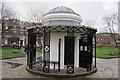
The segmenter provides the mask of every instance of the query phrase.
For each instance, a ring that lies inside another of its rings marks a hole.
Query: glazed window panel
[[[87,46],[84,46],[84,50],[87,51]]]
[[[80,46],[80,51],[83,51],[83,46]]]

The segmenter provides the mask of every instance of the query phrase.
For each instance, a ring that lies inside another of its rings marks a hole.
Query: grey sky
[[[104,25],[103,24],[102,18],[107,15],[109,15],[116,12],[117,14],[118,8],[118,0],[103,0],[99,1],[91,0],[87,1],[89,0],[84,0],[84,3],[83,0],[64,0],[66,1],[58,0],[49,0],[49,2],[46,0],[42,1],[38,0],[15,0],[17,1],[13,0],[6,0],[13,3],[12,4],[11,6],[15,8],[15,9],[19,14],[21,20],[27,20],[28,15],[30,12],[30,11],[35,9],[36,10],[40,10],[46,12],[46,13],[53,8],[57,7],[58,6],[64,6],[68,7],[72,9],[77,13],[80,14],[83,20],[83,24],[85,24],[93,26],[96,28],[100,29],[98,30],[100,31],[102,27],[100,27]]]

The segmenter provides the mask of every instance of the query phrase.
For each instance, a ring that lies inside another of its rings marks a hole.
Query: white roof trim
[[[76,21],[81,23],[82,21],[82,19],[79,15],[67,13],[55,13],[53,14],[48,14],[44,16],[43,21],[44,22],[52,20],[71,20]]]

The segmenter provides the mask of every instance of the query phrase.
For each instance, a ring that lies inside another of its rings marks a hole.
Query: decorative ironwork
[[[46,44],[44,49],[46,54],[47,53],[49,52],[49,46],[47,45]]]
[[[49,70],[49,65],[46,65],[46,62],[45,65],[43,67],[43,72],[49,73],[50,69]]]
[[[49,70],[50,62],[50,27],[45,28],[44,26],[44,37],[43,35],[44,39],[44,47],[43,60],[44,61],[43,68],[43,72],[45,72],[49,73],[50,68]]]
[[[73,74],[74,72],[74,65],[67,65],[67,73],[69,74]]]
[[[91,63],[90,65],[89,63],[87,70],[87,71],[91,71],[92,67]]]
[[[87,69],[87,71],[90,71],[91,70],[92,58],[92,47],[93,45],[92,41],[93,43],[92,38],[93,40],[93,35],[86,33],[88,34],[83,34],[81,39],[79,41],[79,67],[83,67]]]
[[[43,33],[36,33],[36,37],[43,37]]]
[[[58,50],[58,72],[60,72],[60,62],[61,54],[60,56],[61,52],[61,39],[59,39],[58,47],[59,45]]]
[[[33,29],[33,32],[36,33],[43,33],[44,31],[44,27],[37,27]]]
[[[72,27],[67,27],[67,32],[72,33],[74,32],[74,28]]]
[[[35,33],[40,32],[40,28],[38,27],[34,29],[34,31]]]
[[[93,37],[96,32],[96,30],[94,29],[92,29],[88,27],[88,28],[84,26],[77,27],[73,26],[56,26],[40,27],[39,26],[34,28],[28,29],[29,34],[28,35],[28,50],[29,48],[27,57],[28,58],[27,61],[28,61],[27,64],[31,70],[32,68],[33,63],[37,62],[36,61],[36,39],[34,38],[38,37],[42,37],[44,38],[44,42],[42,43],[44,43],[43,48],[44,48],[43,59],[44,63],[43,61],[43,72],[49,73],[50,71],[50,32],[60,32],[67,33],[67,37],[74,37],[74,33],[79,33],[85,38],[85,35],[89,36],[88,38],[87,36],[85,40],[81,40],[84,42],[89,43],[89,44],[83,45],[80,46],[85,46],[86,48],[86,49],[84,48],[82,49],[88,51],[91,55],[92,50],[91,47],[92,49],[92,44],[90,44],[91,43],[92,38],[89,38],[92,37]],[[68,60],[70,59],[67,59],[68,64],[67,62],[66,66],[67,64],[67,73],[69,74],[73,74],[74,72],[74,54],[69,57],[66,58],[69,58],[71,57],[71,61]],[[59,40],[59,56],[58,71],[60,71],[60,41],[62,40]],[[85,66],[87,65],[84,65],[87,69],[89,72],[91,69],[91,61],[90,63],[86,63],[89,65]],[[69,50],[65,50],[68,51],[72,52],[73,53],[75,52],[69,51],[72,49],[73,48],[69,46],[71,45],[67,46],[69,47]],[[96,58],[95,59],[95,67],[96,65]],[[70,41],[72,40],[67,40],[67,42]],[[95,57],[96,57],[96,53],[95,52]],[[87,40],[89,39],[90,41]],[[96,43],[94,44],[96,45]],[[96,46],[94,47],[96,48]],[[86,59],[85,57],[84,59]],[[74,40],[73,41],[74,43]],[[86,40],[88,41],[85,41]],[[88,46],[89,45],[91,46]],[[90,61],[90,58],[89,59]]]
[[[51,26],[47,27],[35,27],[32,31],[32,32],[37,33],[44,33],[44,31],[47,32],[70,32],[73,33],[71,32],[78,33],[84,33],[95,34],[96,30],[95,29],[87,28],[84,26],[77,27],[71,26],[72,27],[68,26]]]

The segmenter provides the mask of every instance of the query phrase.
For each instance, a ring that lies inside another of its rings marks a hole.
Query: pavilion
[[[55,69],[59,72],[63,69],[67,70],[66,71],[66,74],[70,74],[71,75],[75,74],[75,72],[74,68],[81,68],[79,67],[85,68],[87,72],[94,72],[97,70],[96,67],[96,34],[97,30],[94,28],[87,26],[81,25],[82,21],[82,19],[80,15],[76,13],[71,9],[67,7],[62,6],[54,8],[51,10],[46,14],[45,14],[41,25],[29,28],[28,31],[28,45],[27,64],[27,70],[35,74],[40,74],[51,73],[51,69]],[[34,71],[33,66],[34,65],[37,63],[38,64],[36,60],[36,38],[39,37],[43,37],[42,60],[38,62],[42,63],[42,71]],[[95,48],[94,50],[95,56],[94,61],[93,58],[93,47]]]

